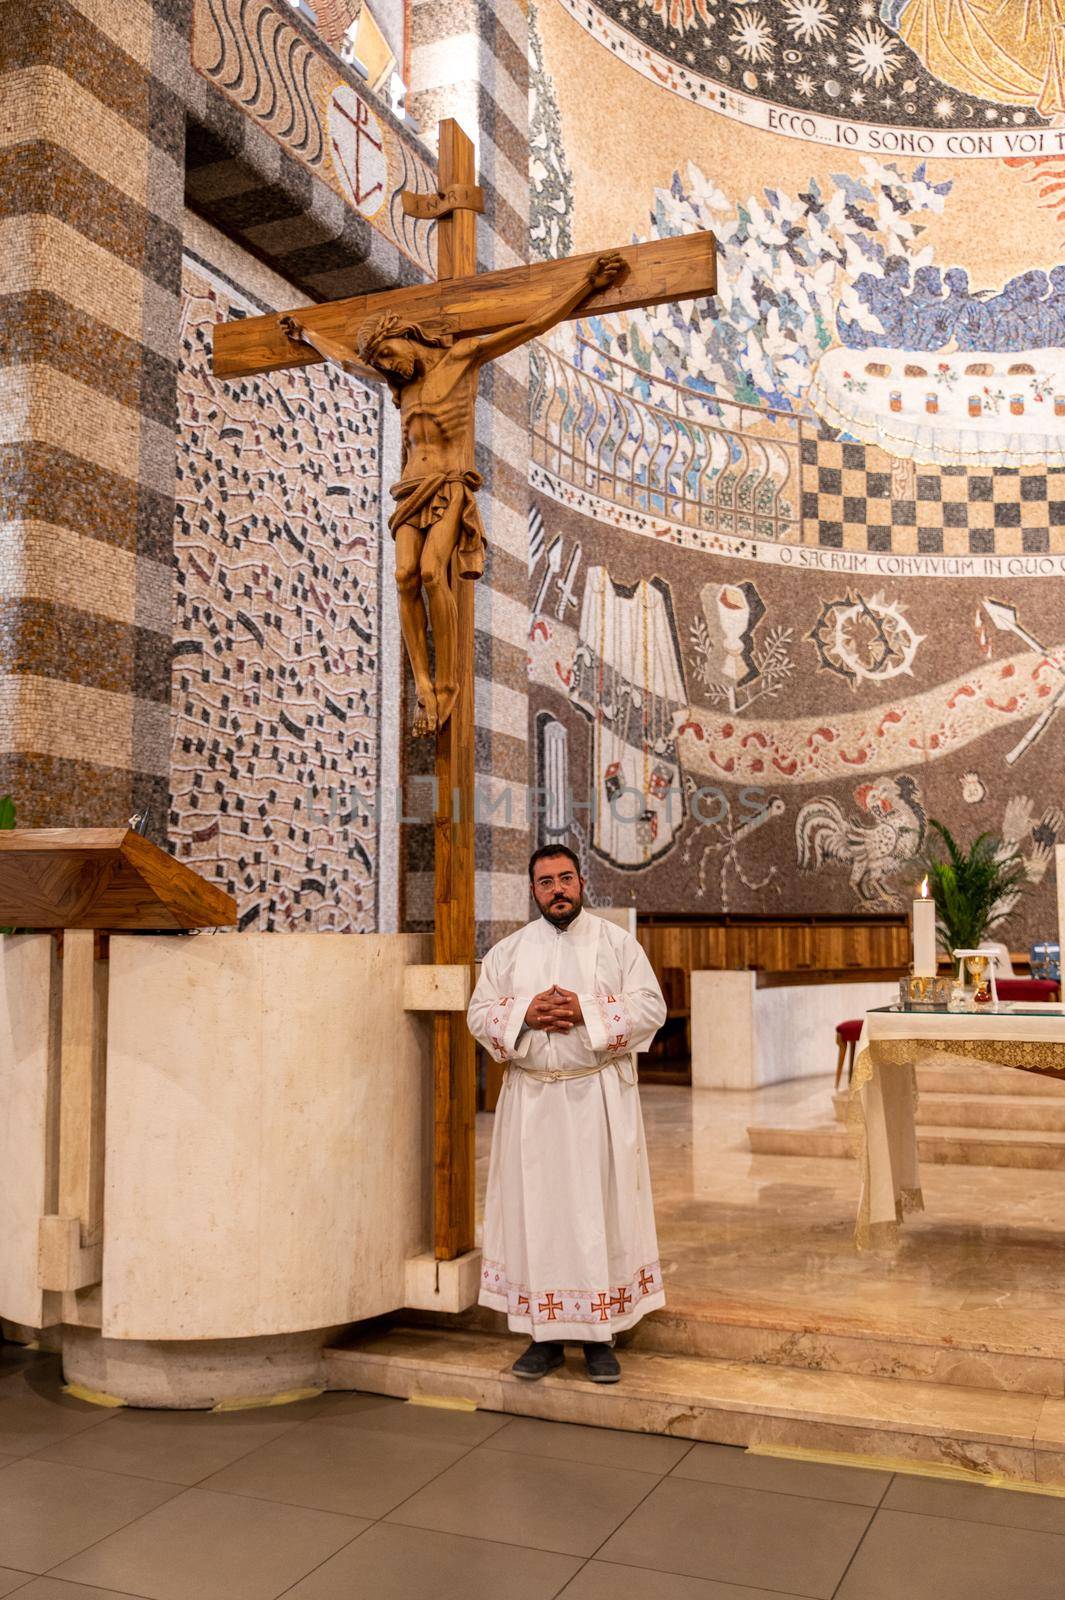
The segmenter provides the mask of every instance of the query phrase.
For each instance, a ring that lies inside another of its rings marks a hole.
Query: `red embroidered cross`
[[[595,1301],[592,1302],[590,1308],[593,1313],[597,1313],[600,1321],[605,1322],[609,1320],[609,1312],[610,1302],[606,1293],[600,1293]]]
[[[557,1320],[557,1315],[563,1308],[563,1303],[555,1298],[554,1292],[549,1292],[544,1301],[539,1302],[538,1307],[539,1312],[546,1315],[548,1321]]]
[[[528,1295],[519,1294],[517,1301],[517,1313],[527,1313],[530,1311],[530,1300]]]
[[[648,1273],[646,1269],[641,1269],[639,1283],[641,1291],[644,1296],[648,1295],[655,1280],[653,1273]]]
[[[625,1313],[632,1301],[632,1297],[626,1288],[622,1287],[618,1289],[617,1295],[611,1301],[612,1307],[617,1307],[617,1314],[621,1315]]]
[[[607,1051],[614,1051],[621,1050],[626,1046],[627,1038],[624,1034],[618,1034],[607,1040]]]

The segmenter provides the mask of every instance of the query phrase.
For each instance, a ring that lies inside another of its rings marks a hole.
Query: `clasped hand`
[[[529,1028],[550,1033],[568,1033],[573,1026],[582,1024],[584,1020],[579,998],[575,992],[565,990],[557,985],[534,996],[526,1011],[525,1022]]]

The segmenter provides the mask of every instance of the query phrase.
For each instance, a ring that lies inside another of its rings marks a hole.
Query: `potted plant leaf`
[[[938,941],[948,956],[956,949],[975,949],[1011,912],[1028,886],[1024,862],[1015,846],[992,832],[982,832],[967,848],[959,844],[944,823],[929,818],[929,830],[919,864],[928,877],[929,889],[936,907]]]
[[[14,829],[16,825],[16,810],[14,801],[11,794],[0,797],[0,830],[7,830]],[[11,933],[15,931],[12,927],[4,927],[0,929],[0,934]]]

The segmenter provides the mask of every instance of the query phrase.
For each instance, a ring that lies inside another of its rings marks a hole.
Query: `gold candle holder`
[[[927,976],[911,974],[900,980],[900,1003],[905,1010],[928,1010],[945,1009],[949,1001],[952,983],[950,978]]]

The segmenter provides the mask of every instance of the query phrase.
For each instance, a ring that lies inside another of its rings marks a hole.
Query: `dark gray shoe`
[[[551,1341],[533,1341],[513,1365],[512,1370],[517,1377],[528,1380],[539,1380],[564,1364],[564,1347],[561,1342]]]
[[[612,1348],[606,1343],[592,1342],[583,1344],[588,1379],[595,1383],[610,1384],[617,1383],[621,1377],[621,1368]]]

